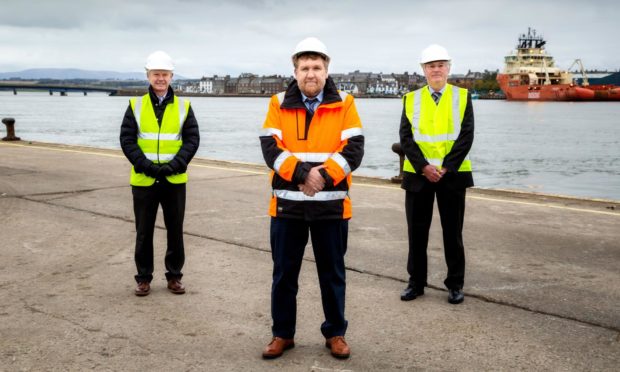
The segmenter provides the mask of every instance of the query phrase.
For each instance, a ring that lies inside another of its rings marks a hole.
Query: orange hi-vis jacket
[[[351,202],[348,191],[351,184],[351,172],[361,164],[364,152],[364,141],[361,122],[351,95],[338,91],[332,79],[328,77],[323,93],[323,100],[312,115],[307,110],[296,81],[290,84],[287,90],[271,97],[269,109],[260,138],[263,155],[267,164],[271,169],[272,196],[269,212],[270,216],[302,219],[310,221],[324,219],[351,219]],[[303,184],[311,168],[321,164],[325,167],[319,171],[326,181],[325,188],[311,197],[298,190],[298,185]]]

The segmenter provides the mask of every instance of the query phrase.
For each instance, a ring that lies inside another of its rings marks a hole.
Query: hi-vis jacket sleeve
[[[352,95],[347,95],[344,102],[344,111],[340,145],[328,160],[324,164],[326,172],[333,181],[333,185],[337,185],[351,173],[360,166],[364,153],[364,137],[362,133],[362,125]]]
[[[284,145],[282,139],[282,127],[280,117],[280,103],[276,95],[271,98],[271,99],[266,119],[260,137],[262,153],[267,166],[273,170],[286,181],[293,182],[299,184],[304,183],[311,166],[307,163],[302,164]]]

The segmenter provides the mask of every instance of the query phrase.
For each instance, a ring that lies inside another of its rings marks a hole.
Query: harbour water
[[[620,200],[620,102],[516,102],[476,100],[474,106],[476,125],[474,146],[471,153],[475,182],[478,187],[509,189],[593,198]],[[104,94],[90,94],[86,96],[76,92],[65,97],[37,92],[0,92],[0,117],[12,117],[16,119],[16,135],[26,140],[83,145],[108,148],[119,148],[118,137],[121,120],[128,104],[128,97],[109,97]],[[263,160],[257,135],[267,112],[268,98],[229,97],[225,98],[192,97],[191,101],[201,129],[201,146],[197,155],[201,157],[261,164]],[[402,105],[399,99],[356,99],[357,105],[364,127],[366,142],[366,152],[363,164],[355,174],[387,178],[398,174],[399,159],[391,150],[392,143],[397,142]]]

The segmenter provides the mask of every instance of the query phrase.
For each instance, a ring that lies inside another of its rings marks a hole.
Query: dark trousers
[[[272,331],[274,336],[285,338],[294,338],[296,326],[296,297],[298,290],[298,279],[302,263],[305,248],[310,232],[319,280],[323,309],[325,320],[321,326],[321,332],[327,338],[345,334],[348,323],[344,316],[346,283],[344,257],[347,248],[348,226],[348,220],[322,220],[309,222],[303,220],[273,217],[271,221],[271,227],[270,236],[274,266],[271,299],[271,309],[273,322]]]
[[[153,240],[156,217],[159,204],[161,204],[167,233],[167,249],[165,257],[166,279],[182,277],[182,269],[185,259],[183,237],[183,226],[186,196],[186,184],[172,184],[163,179],[148,187],[132,186],[136,229],[135,261],[138,273],[135,277],[136,281],[151,281],[153,277],[154,266],[153,261]]]
[[[466,189],[453,189],[441,184],[434,184],[418,192],[407,191],[405,205],[408,228],[409,250],[407,268],[410,277],[409,282],[421,288],[427,285],[427,250],[430,228],[432,220],[434,199],[436,194],[443,234],[445,260],[448,268],[447,276],[444,282],[445,286],[450,289],[462,289],[464,283],[465,265],[465,258],[462,234],[465,206]]]

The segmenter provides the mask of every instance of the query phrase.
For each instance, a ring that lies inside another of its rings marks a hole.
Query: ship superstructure
[[[620,88],[613,85],[589,85],[585,76],[583,85],[578,86],[573,83],[573,76],[568,70],[563,70],[556,66],[553,57],[547,53],[545,48],[546,42],[541,35],[537,35],[535,30],[528,28],[528,33],[520,35],[515,50],[505,57],[505,67],[502,73],[498,75],[497,79],[508,100],[620,100]],[[580,60],[576,60],[579,64],[583,71]]]

